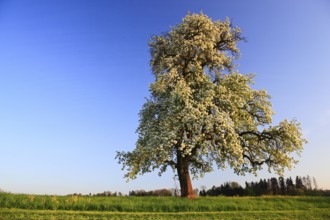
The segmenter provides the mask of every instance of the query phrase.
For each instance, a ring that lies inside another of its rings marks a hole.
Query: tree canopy
[[[179,178],[182,196],[193,196],[189,172],[195,177],[203,176],[204,173],[213,171],[214,163],[218,168],[223,169],[229,166],[238,174],[255,173],[262,168],[264,164],[277,173],[282,175],[285,168],[291,168],[297,161],[291,153],[300,155],[305,141],[302,136],[299,123],[295,120],[290,121],[285,119],[277,125],[272,125],[272,115],[270,97],[265,90],[257,90],[252,88],[254,74],[242,74],[237,71],[233,62],[240,55],[236,44],[243,39],[239,28],[233,27],[229,19],[212,21],[208,16],[202,14],[188,14],[181,23],[175,26],[168,32],[152,38],[149,43],[151,58],[150,62],[155,81],[150,86],[151,97],[147,99],[140,112],[140,123],[137,130],[138,138],[135,149],[130,152],[117,152],[117,159],[127,170],[125,177],[133,179],[138,175],[158,169],[160,175],[170,167],[177,170]]]

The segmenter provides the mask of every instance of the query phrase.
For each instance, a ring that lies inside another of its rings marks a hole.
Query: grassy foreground
[[[81,220],[90,219],[330,219],[330,197],[204,197],[193,200],[189,200],[181,198],[165,197],[89,197],[67,196],[48,196],[20,195],[4,193],[0,193],[0,220],[15,219],[83,219]]]

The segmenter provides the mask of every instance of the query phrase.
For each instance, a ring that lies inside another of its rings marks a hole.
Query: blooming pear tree
[[[160,175],[170,167],[176,170],[178,175],[182,197],[194,197],[190,174],[194,177],[201,177],[204,173],[213,171],[214,164],[221,170],[229,166],[238,174],[255,173],[265,165],[278,174],[282,174],[285,168],[291,168],[297,161],[292,154],[300,155],[305,141],[302,136],[299,122],[285,120],[273,127],[272,122],[272,114],[270,97],[265,90],[256,90],[250,87],[253,82],[253,74],[242,75],[235,68],[233,61],[240,54],[236,42],[243,40],[240,29],[232,27],[231,23],[228,19],[224,21],[213,21],[205,15],[201,14],[189,14],[183,19],[182,23],[174,27],[167,33],[152,38],[149,43],[151,55],[151,65],[155,80],[150,86],[151,97],[147,99],[140,112],[140,123],[137,130],[138,138],[135,149],[130,152],[118,152],[116,157],[127,171],[125,175],[128,179],[135,179],[136,175],[158,170]]]

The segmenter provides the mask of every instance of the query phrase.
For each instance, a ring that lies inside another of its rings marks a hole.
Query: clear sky
[[[128,183],[123,178],[124,172],[114,158],[117,150],[133,150],[137,139],[138,113],[149,94],[149,84],[154,81],[149,64],[150,57],[147,44],[150,37],[167,31],[184,17],[188,11],[198,13],[202,11],[214,20],[230,17],[234,25],[240,27],[249,42],[239,44],[241,55],[238,68],[241,73],[257,73],[255,88],[265,89],[271,94],[274,112],[274,124],[286,118],[300,120],[305,137],[308,141],[299,163],[287,176],[314,176],[321,188],[330,188],[330,140],[330,2],[326,0],[235,1],[205,0],[135,0],[94,1],[90,0],[0,0],[0,189],[17,193],[57,194],[101,192],[105,190],[127,192],[134,189],[145,189],[174,188],[173,171],[158,177],[157,172],[140,176],[135,180]],[[218,170],[192,183],[194,187],[219,185],[226,181],[255,181],[275,175],[262,170],[257,178],[252,175],[239,177],[229,169],[224,171]]]

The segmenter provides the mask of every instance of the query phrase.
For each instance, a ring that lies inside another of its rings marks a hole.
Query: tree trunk
[[[183,157],[181,153],[181,152],[178,151],[177,158],[177,170],[180,184],[181,192],[181,197],[187,197],[191,199],[195,198],[196,196],[193,190],[190,176],[189,171],[189,158],[187,157]]]

